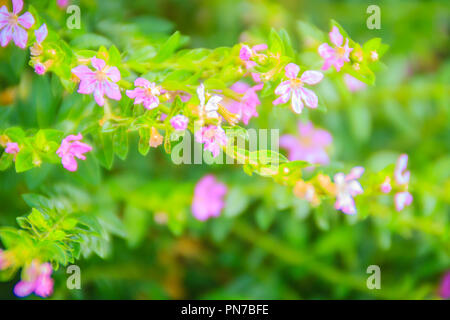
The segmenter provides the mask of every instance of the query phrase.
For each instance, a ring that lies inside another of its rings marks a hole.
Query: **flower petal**
[[[80,80],[86,80],[91,79],[95,77],[95,71],[94,73],[91,69],[84,65],[81,65],[76,67],[71,70]]]
[[[20,13],[23,8],[23,0],[12,0],[13,9],[13,13],[17,15],[19,13]]]
[[[24,27],[25,29],[29,29],[30,28],[34,25],[35,21],[35,20],[31,13],[30,12],[26,12],[18,18],[18,23]]]
[[[307,106],[311,108],[317,108],[318,104],[318,98],[316,94],[313,91],[303,87],[301,89],[300,88],[301,96]]]
[[[286,80],[288,81],[281,82],[277,87],[275,90],[275,94],[278,95],[283,95],[289,92],[290,90],[290,80]]]
[[[23,49],[26,47],[28,38],[28,33],[22,28],[18,26],[17,25],[14,29],[13,34],[13,38],[14,42],[18,47]]]
[[[334,25],[330,33],[329,34],[330,39],[333,44],[338,47],[342,46],[343,42],[343,37],[340,33],[338,28],[335,26]]]
[[[11,40],[13,36],[12,27],[9,25],[5,25],[7,26],[3,28],[0,33],[0,45],[3,47],[7,46],[8,44]]]
[[[395,194],[394,198],[395,206],[397,211],[402,211],[405,207],[410,205],[411,204],[413,199],[412,195],[408,192],[400,192],[396,194]]]
[[[117,101],[121,99],[121,93],[119,87],[116,83],[105,81],[104,84],[104,89],[106,94],[110,99],[117,100]]]
[[[42,43],[46,38],[48,34],[48,30],[46,24],[44,23],[39,29],[35,30],[36,41],[39,43]]]
[[[19,297],[25,297],[31,294],[34,290],[35,286],[35,282],[33,281],[27,281],[21,280],[23,281],[19,281],[15,286],[13,290],[15,295]]]
[[[300,114],[301,113],[303,108],[303,104],[301,100],[301,93],[298,91],[300,90],[293,90],[292,95],[291,105],[294,112],[298,114]]]
[[[139,77],[135,80],[134,85],[137,86],[146,88],[150,87],[150,83],[147,79]]]
[[[105,73],[110,78],[112,82],[118,82],[121,78],[120,72],[117,67],[111,67],[107,69]]]
[[[295,79],[297,76],[300,70],[300,67],[297,65],[293,63],[289,63],[285,68],[285,73],[286,77],[290,78],[291,79]]]
[[[317,71],[305,71],[302,75],[300,79],[301,81],[306,83],[310,85],[314,85],[318,83],[323,79],[323,75],[321,72]]]
[[[319,46],[318,51],[319,55],[324,59],[328,59],[334,56],[334,54],[335,50],[326,43],[324,43]]]
[[[205,88],[203,83],[201,83],[197,88],[197,95],[199,99],[200,103],[200,106],[204,106],[205,104]]]
[[[94,57],[91,59],[91,63],[93,67],[97,70],[102,70],[105,66],[106,65],[105,60]]]

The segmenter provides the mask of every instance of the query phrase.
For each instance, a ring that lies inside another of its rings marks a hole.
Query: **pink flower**
[[[142,103],[145,108],[150,110],[156,108],[159,104],[159,99],[158,97],[161,93],[161,87],[156,85],[155,83],[150,83],[147,79],[141,78],[137,78],[134,83],[137,88],[133,90],[127,90],[126,92],[127,96],[131,99],[135,99],[134,104],[140,104]]]
[[[192,206],[192,211],[195,218],[201,221],[204,221],[211,217],[215,217],[219,216],[221,211],[224,207],[225,204],[223,198],[227,192],[227,188],[225,184],[218,182],[213,175],[207,175],[200,179],[195,188],[193,201]]]
[[[283,135],[280,139],[280,147],[287,149],[289,153],[288,157],[290,161],[300,160],[310,162],[308,163],[325,165],[329,163],[329,157],[325,149],[332,143],[332,137],[330,133],[324,130],[314,128],[313,124],[310,122],[303,124],[302,122],[298,122],[298,128],[299,136],[287,135]]]
[[[343,37],[336,26],[333,26],[332,30],[329,34],[330,39],[335,48],[330,47],[327,43],[324,43],[319,46],[318,51],[321,57],[325,60],[323,65],[322,70],[326,70],[333,66],[339,72],[344,63],[350,61],[349,55],[353,49],[348,47],[349,40],[347,37],[346,40],[345,45],[343,45]]]
[[[352,76],[348,74],[345,74],[344,77],[344,81],[346,85],[351,92],[355,92],[360,91],[366,88],[367,87],[366,84]]]
[[[99,106],[104,106],[104,97],[105,93],[109,98],[116,100],[121,100],[121,93],[119,87],[116,83],[122,78],[117,67],[107,67],[105,61],[94,57],[91,60],[92,65],[96,71],[92,71],[89,67],[82,65],[73,68],[72,71],[80,80],[80,85],[77,93],[86,94],[94,94],[95,100]]]
[[[391,180],[389,176],[387,176],[384,181],[381,185],[381,190],[382,192],[387,194],[388,193],[392,190],[392,188],[390,182]]]
[[[336,196],[335,209],[340,210],[346,214],[350,214],[351,215],[356,214],[356,210],[355,203],[353,197],[364,192],[359,182],[357,181],[364,172],[364,167],[354,167],[348,175],[346,175],[343,173],[338,173],[334,176],[334,180],[336,188]]]
[[[412,195],[408,191],[408,186],[410,178],[410,173],[407,169],[408,156],[407,154],[403,154],[398,158],[394,172],[394,177],[397,185],[402,188],[403,191],[397,193],[394,197],[395,206],[397,211],[401,211],[407,206],[408,206],[412,203],[413,199]]]
[[[12,0],[13,10],[10,14],[5,5],[0,8],[0,45],[3,47],[7,46],[12,38],[16,45],[20,48],[25,49],[28,39],[28,34],[26,30],[32,27],[35,22],[34,18],[29,11],[20,16],[17,15],[22,11],[23,5],[23,0]]]
[[[45,65],[40,62],[37,62],[34,67],[35,73],[39,75],[41,75],[45,74],[46,70],[46,69]]]
[[[26,269],[25,274],[25,278],[18,282],[14,288],[14,294],[19,297],[24,297],[29,295],[34,292],[35,294],[44,298],[50,296],[53,292],[54,281],[51,277],[52,272],[52,268],[50,263],[45,263],[40,265],[37,261],[33,261],[31,265]]]
[[[170,122],[174,129],[177,130],[186,130],[188,125],[189,119],[183,115],[176,115],[170,119]]]
[[[16,155],[20,150],[20,149],[17,143],[13,142],[10,142],[6,144],[6,148],[5,151],[6,153]]]
[[[69,2],[69,0],[57,0],[56,2],[59,7],[63,9],[64,8],[68,6]]]
[[[219,126],[219,127],[212,125],[207,126],[209,127],[203,127],[196,131],[195,134],[196,141],[200,143],[204,143],[204,150],[209,150],[212,154],[215,158],[220,152],[221,146],[226,145],[227,141],[227,137],[224,130]]]
[[[314,92],[304,87],[304,83],[311,85],[315,85],[321,81],[323,77],[323,73],[316,71],[305,71],[300,78],[296,78],[300,70],[300,67],[293,63],[289,63],[285,69],[285,76],[291,80],[282,81],[275,90],[275,94],[281,96],[272,102],[275,105],[288,102],[291,98],[291,104],[293,111],[299,114],[302,112],[303,106],[302,99],[308,108],[317,108],[318,104],[318,98]]]
[[[65,169],[74,172],[78,169],[76,158],[83,160],[87,159],[83,154],[88,152],[92,150],[92,147],[87,144],[80,142],[83,138],[80,132],[78,135],[70,135],[63,139],[61,144],[59,148],[56,152],[58,156],[62,159],[62,163]]]
[[[255,55],[260,51],[266,50],[267,49],[267,45],[265,44],[258,44],[260,45],[256,45],[251,48],[249,46],[245,45],[244,44],[240,50],[239,55],[239,56],[241,60],[245,61],[249,61],[252,56]]]
[[[257,110],[256,112],[256,107],[261,104],[261,103],[256,92],[257,90],[261,90],[264,84],[259,84],[255,86],[251,87],[244,82],[238,81],[231,86],[231,89],[236,92],[243,95],[240,101],[232,100],[227,106],[228,110],[233,113],[238,114],[240,119],[241,119],[245,125],[248,125],[250,118],[259,116]]]
[[[444,299],[450,299],[450,271],[448,271],[444,276],[441,282],[440,288],[439,291],[439,295]]]

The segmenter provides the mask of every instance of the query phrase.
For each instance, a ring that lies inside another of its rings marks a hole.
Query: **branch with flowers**
[[[0,170],[7,170],[13,165],[17,173],[39,170],[45,165],[61,166],[71,174],[101,169],[98,164],[111,171],[116,157],[127,160],[131,136],[138,135],[138,153],[146,156],[152,148],[163,146],[166,153],[170,154],[175,143],[173,138],[191,132],[198,143],[214,158],[228,156],[240,161],[246,174],[272,178],[273,182],[290,190],[297,198],[305,200],[311,208],[330,205],[347,215],[357,215],[361,218],[374,214],[370,208],[379,206],[379,199],[390,195],[389,205],[399,212],[412,204],[413,197],[409,190],[410,174],[407,168],[408,156],[403,153],[394,164],[379,172],[368,172],[361,166],[343,170],[327,167],[330,163],[329,149],[333,141],[332,135],[309,120],[308,114],[326,112],[326,102],[316,90],[324,80],[343,83],[351,93],[375,84],[375,74],[383,65],[380,60],[388,49],[377,37],[361,45],[353,40],[338,23],[332,20],[329,33],[318,32],[310,47],[306,48],[321,64],[304,62],[285,30],[272,30],[265,44],[238,43],[232,47],[182,49],[187,39],[178,32],[158,43],[132,41],[121,51],[115,46],[72,46],[50,21],[46,21],[31,4],[24,10],[23,0],[12,0],[12,6],[0,8],[0,43],[2,47],[13,46],[29,51],[29,65],[37,75],[52,81],[52,86],[59,88],[65,98],[57,119],[47,100],[38,107],[39,128],[14,126],[7,121],[0,126]],[[32,210],[28,216],[16,218],[21,229],[6,227],[0,228],[0,237],[6,249],[0,252],[0,267],[5,279],[10,279],[22,267],[22,280],[15,286],[14,293],[21,297],[34,293],[42,297],[50,296],[53,289],[52,270],[94,253],[105,257],[110,236],[126,237],[125,233],[104,223],[107,219],[120,220],[116,215],[105,216],[98,203],[87,201],[89,197],[82,192],[78,200],[70,199],[75,191],[66,186],[50,191],[47,196],[27,194],[23,197]],[[275,109],[299,118],[297,134],[283,134],[279,146],[287,152],[287,158],[274,150],[252,150],[233,148],[236,136],[246,136],[249,124],[267,109]],[[226,206],[225,199],[229,190],[226,184],[211,174],[205,176],[194,186],[181,187],[183,196],[172,200],[178,208],[187,208],[197,220],[204,221],[221,215]],[[429,222],[428,229],[413,219],[401,222],[438,237],[444,237],[449,228]],[[138,208],[143,204],[129,195],[115,192],[109,201],[128,198]],[[171,212],[163,200],[161,206],[154,204],[151,210],[177,216],[177,211]],[[176,223],[172,231],[180,232]]]

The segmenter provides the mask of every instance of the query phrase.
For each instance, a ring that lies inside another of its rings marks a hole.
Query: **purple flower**
[[[36,42],[40,44],[45,40],[48,35],[48,30],[46,24],[42,24],[40,28],[35,31]]]
[[[301,68],[299,66],[293,63],[289,63],[285,68],[285,76],[291,80],[282,81],[275,90],[275,94],[281,96],[272,102],[275,105],[288,102],[291,98],[291,104],[293,111],[299,114],[302,112],[303,106],[302,99],[308,108],[317,108],[318,104],[318,98],[314,92],[304,87],[304,83],[311,85],[315,85],[321,81],[323,77],[323,73],[316,71],[305,71],[300,78],[296,78]]]
[[[22,11],[23,5],[23,0],[12,0],[13,8],[12,13],[7,10],[6,6],[2,6],[0,9],[0,45],[3,47],[7,46],[12,38],[16,45],[20,48],[24,49],[26,46],[28,38],[28,34],[26,30],[32,27],[35,22],[34,18],[29,11],[20,16],[17,15]]]
[[[215,158],[220,152],[221,146],[226,145],[227,141],[227,137],[224,130],[220,126],[210,125],[207,127],[202,127],[195,132],[195,137],[197,142],[204,143],[204,150],[209,150],[212,154]]]
[[[189,119],[183,115],[176,115],[170,119],[170,122],[174,129],[177,130],[186,130],[186,129],[188,125]]]
[[[99,106],[103,106],[105,101],[104,98],[105,93],[110,98],[116,100],[121,100],[121,93],[119,87],[116,83],[122,78],[117,67],[107,67],[105,61],[94,57],[91,60],[92,65],[96,71],[92,71],[89,67],[82,65],[73,68],[72,71],[80,80],[80,85],[77,93],[88,94],[94,94],[95,100]]]
[[[6,153],[16,155],[20,150],[20,149],[17,143],[13,142],[10,142],[6,144],[6,148],[5,151]]]
[[[158,96],[162,93],[161,87],[156,85],[155,83],[150,83],[147,79],[141,78],[137,78],[134,83],[137,88],[133,90],[127,90],[126,93],[129,98],[134,99],[134,104],[140,104],[142,103],[145,108],[150,110],[156,108],[159,104],[159,100]]]
[[[336,196],[335,209],[340,210],[346,214],[350,214],[351,215],[356,214],[356,210],[355,203],[353,197],[364,192],[359,182],[357,181],[364,172],[364,167],[354,167],[348,175],[346,175],[343,173],[337,173],[334,177],[334,181],[336,188]]]
[[[348,74],[345,74],[344,77],[344,81],[346,85],[351,92],[355,92],[360,91],[366,88],[367,86],[366,84],[352,76]]]
[[[29,295],[34,292],[35,294],[44,298],[50,296],[53,292],[54,281],[51,277],[52,272],[52,268],[50,263],[39,264],[37,261],[33,261],[31,265],[26,269],[25,274],[25,279],[23,279],[16,284],[14,288],[14,294],[19,297],[24,297]]]
[[[450,271],[448,271],[444,276],[441,282],[440,288],[439,291],[439,295],[444,299],[450,299]]]
[[[243,95],[240,101],[232,100],[227,106],[228,110],[233,113],[238,114],[240,119],[241,119],[245,125],[248,125],[250,118],[259,116],[257,110],[256,112],[256,107],[261,104],[261,103],[256,92],[257,90],[261,90],[264,84],[259,84],[255,86],[251,87],[244,82],[238,81],[231,86],[231,89],[236,92]]]
[[[329,163],[329,157],[325,149],[332,143],[332,137],[330,133],[324,130],[315,128],[311,122],[303,123],[298,121],[298,136],[288,135],[283,135],[280,139],[280,147],[287,149],[289,153],[288,157],[290,161],[300,160],[310,162],[308,163],[325,165]]]
[[[350,61],[349,56],[353,49],[348,47],[349,40],[347,37],[346,40],[345,45],[343,45],[343,37],[336,26],[333,27],[329,35],[331,42],[335,47],[335,48],[330,47],[327,43],[324,43],[319,46],[318,51],[320,55],[324,60],[324,64],[321,70],[326,70],[333,66],[339,72],[344,63]]]
[[[58,156],[62,159],[62,163],[65,169],[73,172],[77,170],[78,166],[75,158],[82,159],[80,160],[85,160],[86,158],[83,154],[88,152],[92,150],[92,147],[87,144],[80,142],[83,138],[80,132],[78,135],[70,135],[63,139],[61,144],[59,148],[56,152]]]
[[[394,199],[396,210],[399,211],[403,210],[407,206],[408,206],[412,203],[413,199],[412,195],[408,191],[408,186],[410,178],[410,173],[407,169],[408,156],[407,154],[403,154],[398,158],[394,172],[394,178],[397,185],[402,188],[402,191],[395,194]]]
[[[201,221],[204,221],[211,217],[215,217],[219,216],[221,211],[224,207],[224,202],[223,198],[227,192],[227,188],[225,184],[218,182],[213,175],[207,175],[200,179],[195,188],[193,201],[192,206],[192,211],[195,218]]]

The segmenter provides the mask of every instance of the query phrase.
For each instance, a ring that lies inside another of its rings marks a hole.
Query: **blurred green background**
[[[39,12],[55,26],[61,25],[61,32],[71,45],[86,44],[85,32],[101,36],[106,46],[114,42],[122,52],[127,48],[129,29],[137,35],[133,40],[146,36],[157,42],[176,30],[189,37],[186,48],[231,46],[241,41],[256,43],[265,42],[271,28],[285,28],[291,37],[294,47],[301,52],[305,40],[296,21],[303,20],[327,32],[330,18],[337,20],[355,40],[361,43],[373,37],[381,37],[391,47],[383,60],[387,68],[378,73],[376,85],[353,95],[325,80],[319,89],[327,104],[328,112],[307,114],[314,122],[330,131],[334,137],[331,170],[349,164],[365,166],[368,170],[377,171],[394,162],[400,153],[408,153],[412,181],[413,205],[399,214],[387,206],[372,208],[379,213],[363,220],[350,219],[326,205],[312,210],[289,190],[263,178],[247,176],[239,166],[175,166],[162,150],[152,150],[146,158],[137,153],[137,137],[132,140],[127,161],[116,159],[113,170],[93,174],[86,169],[70,175],[59,167],[50,164],[18,175],[12,169],[0,173],[0,224],[16,226],[15,218],[29,211],[20,194],[31,192],[67,193],[101,216],[114,236],[101,247],[102,258],[95,255],[78,261],[82,277],[82,290],[67,290],[64,267],[55,273],[55,299],[362,299],[395,298],[411,299],[436,298],[439,282],[444,271],[450,269],[450,139],[449,86],[450,80],[449,5],[447,1],[297,1],[179,0],[135,1],[73,1],[81,6],[82,30],[64,30],[64,13],[48,1],[33,1]],[[0,50],[0,105],[7,105],[9,89],[18,90],[20,97],[12,106],[0,107],[0,122],[38,127],[38,118],[33,108],[40,96],[21,89],[28,86],[34,90],[51,90],[48,83],[44,86],[27,64],[27,53],[11,47]],[[220,218],[201,223],[192,218],[189,207],[195,182],[206,173],[213,173],[229,186],[226,209]],[[285,109],[272,109],[269,102],[259,107],[261,117],[252,120],[251,127],[280,128],[281,133],[293,133],[298,117]],[[366,289],[366,267],[377,264],[381,267],[382,290]],[[381,9],[381,30],[370,30],[366,27],[367,7],[376,3]],[[0,298],[11,298],[14,282],[0,283]],[[57,100],[63,106],[66,97]]]

